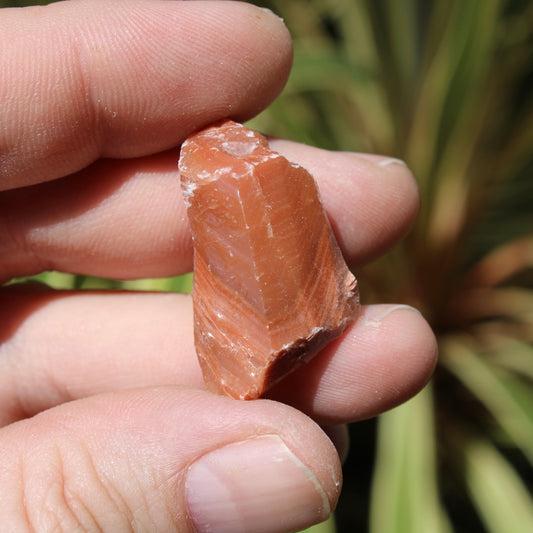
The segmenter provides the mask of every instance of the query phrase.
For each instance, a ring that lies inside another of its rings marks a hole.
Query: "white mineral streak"
[[[191,205],[190,201],[198,187],[196,182],[191,181],[185,182],[182,181],[182,186],[181,188],[184,201],[187,208]]]
[[[224,141],[221,145],[223,150],[230,155],[241,157],[252,154],[258,146],[257,142],[228,141]]]

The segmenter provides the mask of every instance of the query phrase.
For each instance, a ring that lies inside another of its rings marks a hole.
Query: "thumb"
[[[290,36],[281,21],[274,15],[244,2],[174,2],[151,0],[114,2],[89,0],[18,9],[1,9],[0,16],[0,106],[2,113],[0,132],[0,190],[43,182],[77,172],[99,158],[132,158],[160,152],[178,146],[190,132],[228,115],[241,121],[252,117],[268,105],[280,91],[287,79],[292,57]]]
[[[262,533],[299,530],[326,519],[336,502],[340,488],[340,466],[334,447],[325,435],[311,420],[292,408],[271,401],[239,402],[200,391],[164,388],[102,395],[66,404],[0,430],[0,486],[4,487],[0,508],[2,530],[67,531],[202,531]]]

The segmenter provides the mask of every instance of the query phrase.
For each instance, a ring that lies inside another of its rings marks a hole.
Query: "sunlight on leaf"
[[[533,389],[522,386],[517,378],[511,374],[503,375],[495,368],[489,364],[473,349],[469,345],[467,341],[454,338],[443,343],[443,362],[483,403],[490,411],[501,427],[522,451],[533,465]]]
[[[452,530],[438,498],[432,394],[429,386],[412,400],[380,417],[379,424],[377,462],[373,486],[371,517],[371,533],[426,533],[430,531],[436,533],[446,533]]]
[[[533,500],[527,489],[516,472],[499,452],[487,441],[474,440],[468,443],[464,449],[466,468],[466,480],[472,499],[476,506],[490,533],[524,533],[533,530]]]

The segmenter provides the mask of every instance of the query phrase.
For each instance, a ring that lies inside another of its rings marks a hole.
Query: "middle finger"
[[[62,179],[0,194],[0,280],[37,273],[44,270],[55,270],[122,279],[172,276],[192,269],[192,244],[184,205],[178,181],[177,149],[160,154],[133,160],[101,160],[80,173]],[[415,182],[407,168],[393,159],[359,154],[330,152],[287,141],[272,140],[273,148],[310,171],[317,181],[325,207],[344,255],[350,264],[367,261],[388,248],[405,234],[415,217],[419,205]]]

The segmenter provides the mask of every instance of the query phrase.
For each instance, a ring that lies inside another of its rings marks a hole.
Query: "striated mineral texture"
[[[255,399],[297,367],[307,362],[328,343],[340,335],[355,318],[359,309],[357,282],[345,264],[320,200],[316,184],[308,171],[271,150],[263,136],[235,122],[225,120],[192,135],[182,146],[179,165],[182,189],[192,232],[194,248],[194,282],[193,293],[195,346],[206,384],[210,390],[239,399]]]

